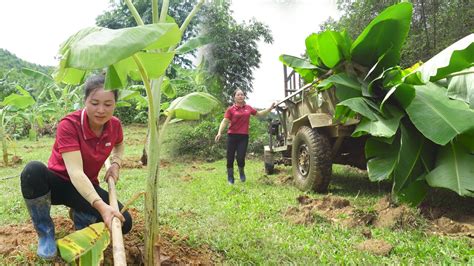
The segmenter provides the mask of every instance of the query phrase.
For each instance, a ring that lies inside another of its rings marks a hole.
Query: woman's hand
[[[93,207],[97,209],[97,210],[100,214],[106,226],[111,230],[112,226],[112,221],[114,217],[117,217],[122,223],[125,222],[125,218],[123,216],[120,212],[104,202],[103,200],[99,200],[95,202],[94,203]]]
[[[221,135],[222,134],[218,133],[215,138],[215,142],[218,142],[220,140],[221,136]]]
[[[113,178],[114,179],[114,183],[117,183],[119,179],[119,172],[120,166],[116,163],[112,163],[108,169],[105,175],[105,180],[107,183],[109,178]]]

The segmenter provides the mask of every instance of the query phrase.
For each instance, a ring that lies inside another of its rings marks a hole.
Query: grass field
[[[172,228],[185,237],[188,245],[196,247],[206,245],[219,256],[223,264],[263,264],[270,265],[293,264],[302,265],[325,264],[361,264],[365,265],[384,264],[474,264],[474,239],[464,236],[447,236],[429,233],[427,221],[417,216],[417,227],[396,230],[371,226],[357,227],[348,227],[318,216],[309,224],[296,224],[285,215],[287,209],[298,206],[297,197],[305,194],[283,180],[290,175],[290,167],[278,167],[279,173],[274,176],[265,176],[260,158],[248,158],[246,169],[248,180],[244,183],[238,182],[233,186],[228,185],[225,178],[225,166],[223,160],[210,163],[196,160],[168,159],[165,152],[160,174],[159,204],[160,224]],[[22,156],[23,164],[0,169],[0,226],[19,223],[29,223],[29,218],[21,196],[18,176],[25,163],[31,160],[48,161],[53,138],[41,138],[39,142],[19,141],[16,145],[16,154]],[[334,174],[330,189],[330,194],[348,199],[354,208],[369,212],[375,208],[376,203],[390,191],[390,183],[370,183],[364,173],[344,166],[334,166]],[[117,188],[119,200],[126,201],[136,193],[145,190],[147,172],[145,168],[123,169]],[[125,134],[127,146],[125,159],[132,161],[140,158],[145,129],[138,127],[127,127]],[[357,245],[365,240],[363,230],[369,230],[372,238],[383,240],[394,247],[388,255],[380,256],[357,249]],[[66,207],[54,206],[52,216],[66,216]],[[138,199],[133,206],[140,212],[144,211],[143,199]],[[324,195],[310,194],[310,198],[321,199]],[[6,259],[0,256],[0,264],[6,264]],[[20,257],[16,261],[21,263],[28,260]]]

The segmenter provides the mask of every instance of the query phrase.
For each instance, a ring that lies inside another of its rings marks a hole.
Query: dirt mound
[[[420,212],[426,219],[430,221],[430,226],[428,230],[434,233],[439,234],[459,236],[469,236],[474,242],[474,197],[461,197],[454,192],[448,190],[438,189],[432,189],[424,201],[419,205]]]
[[[433,231],[438,232],[445,234],[462,235],[466,235],[470,237],[474,238],[474,217],[470,217],[470,221],[466,220],[465,222],[455,221],[447,217],[443,217],[433,220]]]
[[[404,205],[398,206],[393,206],[390,202],[389,197],[385,197],[379,200],[375,206],[375,210],[379,213],[378,214],[374,222],[374,226],[378,228],[400,229],[417,228],[420,224],[420,217],[415,210],[409,207]]]
[[[283,185],[292,184],[294,179],[293,180],[293,176],[288,174],[282,173],[276,177],[276,179],[275,183],[278,185]]]
[[[123,162],[122,160],[121,166],[122,168],[133,169],[138,169],[147,167],[145,166],[140,158],[124,158]],[[170,164],[170,162],[165,160],[160,160],[160,166],[161,168],[165,168],[169,166]]]
[[[187,173],[179,178],[181,179],[181,180],[185,182],[188,182],[192,180],[194,178],[188,173]]]
[[[352,206],[349,200],[344,198],[330,195],[324,197],[320,199],[311,198],[305,194],[296,199],[300,206],[289,207],[282,213],[285,217],[295,224],[303,224],[307,225],[324,222],[333,222],[347,227],[366,226],[371,225],[377,228],[387,228],[395,230],[404,230],[423,227],[425,229],[434,233],[464,236],[474,238],[474,215],[469,212],[460,212],[444,209],[423,207],[419,209],[414,209],[404,205],[398,206],[391,203],[388,196],[383,198],[377,202],[373,208],[363,209],[359,209]],[[371,239],[371,233],[369,229],[365,228],[362,233],[366,237]]]
[[[385,256],[389,255],[389,254],[393,248],[393,246],[383,240],[369,239],[357,245],[356,248],[358,250],[368,252],[372,254],[381,256]]]
[[[140,160],[138,159],[128,158],[126,158],[122,161],[121,166],[122,168],[133,169],[139,168],[143,168],[144,166]]]
[[[294,180],[293,176],[283,171],[278,170],[279,175],[273,176],[275,175],[264,175],[260,177],[258,181],[263,184],[268,185],[292,185]]]
[[[209,247],[205,246],[194,248],[188,246],[186,242],[187,238],[180,235],[170,228],[161,227],[160,232],[161,238],[159,239],[160,253],[160,258],[163,265],[190,264],[197,264],[204,265],[215,264],[219,262],[219,256],[212,252]],[[3,256],[8,263],[15,264],[17,255],[25,258],[28,264],[34,264],[38,262],[36,254],[37,236],[32,224],[27,224],[0,226],[0,256]],[[134,218],[134,226],[131,232],[124,236],[124,244],[126,249],[127,265],[143,265],[144,259],[144,224],[143,219],[136,219],[140,216],[133,208],[130,212]],[[53,217],[56,229],[56,238],[62,238],[73,231],[73,224],[68,218],[62,217]],[[109,265],[113,265],[113,255],[111,246],[109,246],[104,253],[104,264]],[[63,260],[58,255],[51,264],[64,264]]]
[[[301,206],[295,207],[290,207],[283,212],[284,216],[294,223],[299,224],[306,224],[326,222],[333,222],[347,226],[352,227],[359,225],[363,225],[365,222],[360,216],[354,207],[350,204],[349,200],[336,196],[329,195],[324,197],[321,199],[315,199],[304,195],[298,197],[297,200]]]

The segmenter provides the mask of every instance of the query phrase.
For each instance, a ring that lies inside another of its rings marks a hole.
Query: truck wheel
[[[313,190],[317,192],[326,192],[329,184],[332,172],[331,149],[328,138],[321,133],[306,126],[302,126],[298,131],[293,141],[292,150],[292,163],[293,175],[295,180],[295,184],[300,190],[305,191]]]

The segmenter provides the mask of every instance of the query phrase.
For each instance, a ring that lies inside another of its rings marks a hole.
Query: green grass
[[[188,245],[195,246],[206,244],[216,252],[221,254],[225,264],[268,264],[272,265],[289,264],[307,265],[324,264],[474,264],[472,241],[467,238],[458,238],[428,234],[420,229],[400,231],[372,228],[372,234],[374,239],[382,239],[395,246],[389,256],[383,257],[357,251],[354,246],[365,240],[360,228],[346,228],[317,219],[318,223],[310,225],[295,225],[284,217],[283,213],[289,206],[297,206],[296,196],[304,194],[292,186],[276,182],[277,176],[265,176],[261,159],[248,159],[246,169],[248,182],[242,183],[237,180],[234,186],[228,185],[225,176],[225,164],[223,160],[210,163],[195,161],[183,161],[166,158],[172,163],[168,166],[160,169],[159,209],[160,223],[176,230],[180,235],[188,237]],[[343,166],[335,166],[333,179],[330,188],[331,194],[348,198],[352,205],[361,210],[372,210],[374,204],[390,190],[390,183],[370,183],[364,174]],[[0,180],[0,225],[28,222],[28,215],[21,197],[19,185],[19,177]],[[119,198],[125,201],[137,192],[145,190],[147,173],[145,169],[123,169],[117,188]],[[22,155],[24,162],[35,159],[46,162],[54,139],[42,138],[40,142],[20,141],[17,146],[17,153]],[[145,128],[130,127],[124,132],[128,143],[135,143],[126,149],[126,157],[139,158],[145,133]],[[0,178],[21,173],[22,166],[11,168],[0,168]],[[53,215],[66,215],[65,208],[54,206]],[[143,199],[139,199],[133,206],[143,212]],[[280,166],[280,176],[288,175],[291,169]],[[323,196],[309,193],[309,196],[318,198]]]

